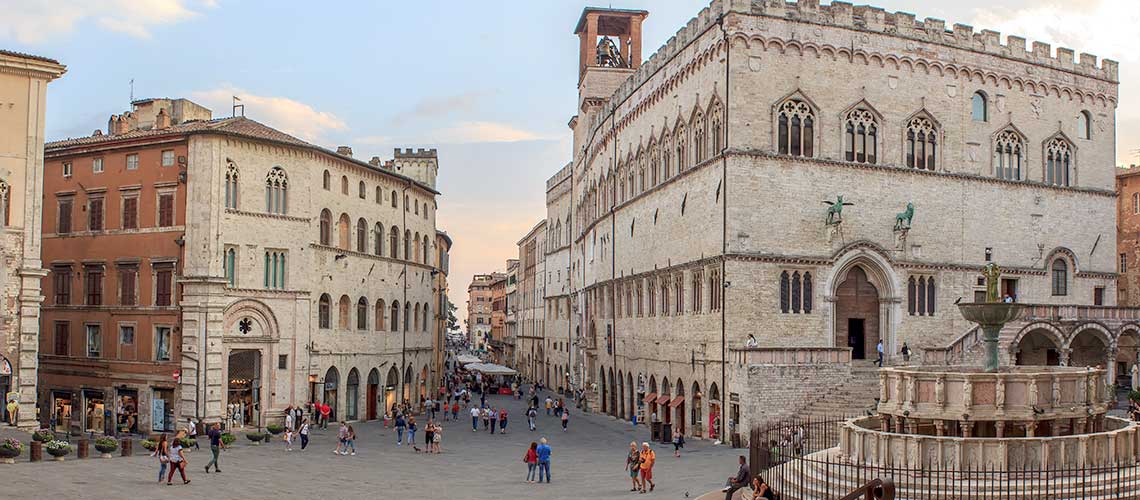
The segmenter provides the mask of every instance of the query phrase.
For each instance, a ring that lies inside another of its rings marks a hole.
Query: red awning
[[[674,408],[684,403],[685,396],[678,396],[673,399],[673,400],[669,402],[669,407]]]
[[[657,398],[657,394],[655,393],[648,393],[644,399],[644,403],[649,404],[653,403]]]
[[[660,396],[659,396],[656,402],[659,405],[663,405],[667,404],[670,400],[670,399],[668,395],[662,395]]]

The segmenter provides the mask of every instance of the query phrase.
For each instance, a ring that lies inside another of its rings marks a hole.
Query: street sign
[[[178,382],[180,379],[180,370],[175,370],[172,375],[174,381]]]

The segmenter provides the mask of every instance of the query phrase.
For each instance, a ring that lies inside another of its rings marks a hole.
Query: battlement
[[[437,149],[435,148],[426,149],[422,148],[416,149],[408,148],[401,150],[401,148],[394,148],[394,159],[437,159]]]
[[[572,170],[572,163],[568,163],[546,181],[546,188],[548,192],[564,180],[569,177]]]
[[[1077,60],[1074,49],[1057,48],[1055,54],[1048,43],[1033,42],[1031,51],[1026,48],[1026,37],[1007,35],[1005,44],[1001,43],[1002,33],[990,30],[975,32],[973,26],[955,23],[949,30],[942,19],[927,18],[919,22],[914,14],[903,12],[888,12],[881,8],[836,1],[821,6],[819,0],[800,0],[796,2],[781,0],[764,0],[751,3],[751,13],[765,16],[886,34],[913,39],[1020,60],[1025,62],[1114,82],[1118,81],[1118,62],[1104,58],[1098,67],[1097,56],[1082,52]]]

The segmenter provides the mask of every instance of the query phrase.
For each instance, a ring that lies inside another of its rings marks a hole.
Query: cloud
[[[496,122],[480,121],[466,121],[425,134],[430,142],[445,144],[458,144],[496,142],[512,142],[536,140],[546,140],[551,138],[532,132],[516,128],[510,125]]]
[[[0,38],[13,39],[21,43],[33,44],[71,33],[77,26],[92,23],[103,29],[138,38],[150,38],[153,27],[186,21],[200,15],[200,9],[216,7],[216,0],[18,0],[0,2],[3,6],[3,14],[0,18]]]
[[[233,86],[225,85],[217,89],[191,92],[191,97],[198,102],[214,110],[216,116],[225,116],[230,109],[233,96],[237,96],[245,106],[245,113],[247,117],[258,120],[270,126],[310,142],[319,143],[328,132],[349,130],[347,124],[333,113],[320,111],[305,103],[284,97],[258,95]]]

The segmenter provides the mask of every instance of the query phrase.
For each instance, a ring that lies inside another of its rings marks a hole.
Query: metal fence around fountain
[[[793,418],[754,428],[750,434],[749,450],[752,472],[761,476],[783,500],[833,500],[842,498],[858,487],[874,479],[890,479],[895,483],[897,500],[1013,500],[1140,499],[1140,468],[1135,464],[1126,464],[1116,467],[1088,467],[1072,466],[1044,469],[1004,470],[997,466],[972,467],[963,469],[931,469],[855,464],[827,451],[839,445],[840,427],[848,418]]]

